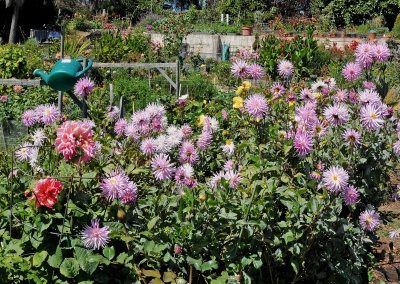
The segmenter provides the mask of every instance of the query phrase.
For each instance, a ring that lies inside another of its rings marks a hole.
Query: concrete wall
[[[221,56],[223,45],[228,44],[230,48],[230,55],[241,49],[252,49],[252,46],[255,40],[255,36],[245,36],[230,34],[224,34],[192,33],[184,38],[183,42],[186,47],[187,52],[200,52],[201,55],[206,58],[210,57],[214,58],[218,58]],[[337,47],[344,48],[345,45],[349,45],[352,40],[362,42],[366,39],[350,38],[325,38],[317,37],[319,45],[323,44],[327,46],[332,46],[335,42]],[[162,41],[164,37],[159,33],[151,33],[151,40]],[[385,43],[386,39],[381,38],[376,41]],[[260,40],[264,37],[260,36]]]

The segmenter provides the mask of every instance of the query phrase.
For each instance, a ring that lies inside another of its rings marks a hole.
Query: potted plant
[[[242,35],[245,36],[250,36],[252,33],[254,21],[253,15],[251,13],[247,13],[243,16],[242,23]]]

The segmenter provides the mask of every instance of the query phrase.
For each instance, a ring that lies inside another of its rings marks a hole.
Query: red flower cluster
[[[36,207],[44,206],[49,208],[53,208],[54,205],[57,201],[57,197],[60,192],[62,189],[63,185],[62,183],[50,178],[40,180],[36,183],[36,187],[34,190],[34,194],[36,198],[35,201]]]

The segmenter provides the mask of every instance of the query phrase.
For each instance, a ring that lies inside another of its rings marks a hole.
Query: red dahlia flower
[[[57,201],[57,197],[61,190],[62,190],[63,184],[60,182],[50,178],[40,180],[36,183],[36,187],[34,190],[34,194],[36,198],[35,202],[36,206],[37,207],[44,206],[49,208],[53,208],[54,205]]]

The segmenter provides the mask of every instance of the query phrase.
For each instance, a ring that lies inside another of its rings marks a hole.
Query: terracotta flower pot
[[[249,36],[253,33],[252,32],[253,27],[251,26],[243,26],[242,29],[242,35],[245,36]]]
[[[342,38],[345,38],[346,37],[346,33],[342,32],[341,35]]]
[[[369,32],[368,35],[368,40],[371,40],[376,39],[376,32]]]

